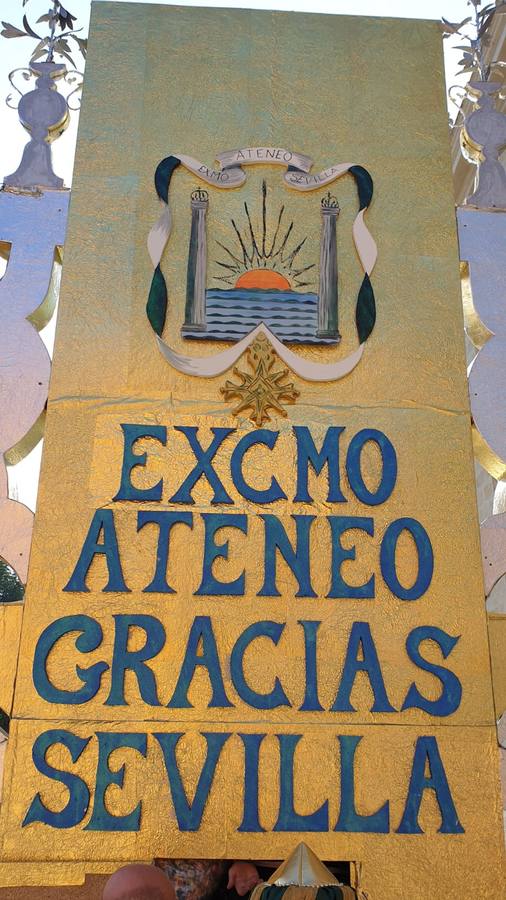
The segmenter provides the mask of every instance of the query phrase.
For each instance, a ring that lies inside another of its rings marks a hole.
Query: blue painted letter
[[[105,798],[107,790],[110,785],[115,785],[121,789],[124,783],[125,771],[125,763],[115,770],[111,770],[109,766],[109,756],[116,750],[120,748],[130,748],[136,750],[145,758],[147,747],[147,737],[145,733],[97,732],[99,747],[94,804],[91,818],[84,830],[113,832],[138,831],[140,826],[141,800],[130,813],[117,816],[110,813],[105,804]]]
[[[432,579],[434,564],[433,552],[429,536],[421,524],[413,518],[404,517],[394,521],[387,527],[382,541],[380,553],[380,565],[383,578],[388,587],[394,595],[403,600],[415,600],[421,597],[428,589]],[[414,541],[418,558],[418,572],[414,583],[411,588],[403,587],[398,578],[396,568],[396,550],[398,539],[403,531],[407,531]]]
[[[75,671],[83,683],[82,687],[75,690],[66,690],[55,686],[48,677],[46,663],[49,655],[56,644],[63,636],[73,632],[80,633],[75,642],[76,649],[81,653],[88,653],[97,649],[102,642],[103,636],[101,627],[97,621],[85,615],[69,615],[51,622],[40,636],[36,646],[33,665],[33,681],[38,694],[49,703],[78,704],[86,703],[94,697],[99,690],[102,674],[110,667],[104,662],[98,662],[86,669],[76,664]]]
[[[340,810],[339,817],[334,830],[342,832],[359,833],[389,833],[389,805],[388,801],[374,813],[367,815],[363,815],[357,812],[355,806],[355,779],[354,762],[357,746],[361,740],[361,736],[339,735],[338,739],[340,744],[341,760],[340,790]]]
[[[166,426],[151,425],[122,424],[124,439],[124,447],[120,488],[113,501],[160,501],[162,496],[163,479],[150,488],[144,489],[136,488],[131,482],[131,474],[134,467],[146,467],[147,453],[137,454],[133,453],[133,446],[138,439],[147,438],[153,438],[165,446],[167,434]]]
[[[364,584],[357,586],[353,586],[345,582],[341,574],[341,568],[344,560],[355,560],[356,554],[355,546],[348,549],[344,548],[341,543],[341,538],[347,531],[354,530],[361,531],[370,536],[374,536],[374,523],[372,518],[352,516],[343,517],[339,516],[329,516],[328,520],[330,525],[332,538],[332,556],[331,569],[332,577],[330,590],[326,597],[333,598],[374,598],[375,581],[374,575]]]
[[[183,734],[179,733],[154,733],[154,737],[159,743],[162,750],[178,826],[181,831],[199,831],[205,807],[213,782],[218,762],[224,745],[230,736],[230,733],[202,733],[207,745],[206,758],[200,774],[192,803],[188,801],[176,757],[176,747]]]
[[[354,622],[351,630],[339,689],[331,711],[338,712],[352,712],[356,711],[349,700],[358,671],[365,672],[368,676],[374,697],[374,702],[371,708],[371,712],[396,712],[395,708],[391,705],[388,699],[379,661],[369,624],[365,622]],[[362,658],[357,657],[360,650]]]
[[[397,476],[397,460],[395,450],[388,438],[380,431],[373,429],[363,429],[356,434],[351,441],[348,449],[346,463],[346,470],[350,486],[359,501],[368,505],[379,505],[386,501],[391,495],[395,487]],[[380,481],[375,491],[370,491],[364,481],[361,466],[361,457],[364,446],[371,441],[375,443],[379,449],[382,460],[382,472]]]
[[[237,831],[242,832],[265,832],[259,821],[259,788],[258,775],[260,746],[266,734],[245,733],[247,734],[238,733],[245,747],[245,771],[244,786],[243,819]]]
[[[418,822],[418,817],[423,796],[425,790],[433,790],[443,819],[437,832],[445,834],[453,834],[464,833],[464,829],[459,820],[453,801],[435,736],[424,736],[417,739],[409,788],[404,811],[397,833],[406,834],[424,834]],[[425,774],[428,764],[430,775]]]
[[[462,694],[462,684],[454,673],[443,667],[425,660],[421,655],[419,649],[421,643],[426,640],[432,640],[441,650],[445,660],[449,655],[458,641],[460,637],[452,637],[442,630],[435,626],[419,626],[410,633],[406,641],[406,647],[409,658],[421,669],[435,675],[440,681],[443,687],[443,691],[437,700],[429,700],[421,695],[415,683],[411,684],[401,709],[420,708],[432,715],[444,717],[453,713],[459,708]]]
[[[277,734],[280,747],[280,802],[278,818],[273,830],[284,832],[321,832],[328,831],[328,799],[324,802],[318,810],[308,814],[298,814],[294,808],[294,757],[296,748],[303,735],[299,734]]]
[[[69,797],[63,809],[57,812],[48,809],[43,803],[39,793],[34,797],[23,821],[22,828],[34,822],[41,822],[54,828],[63,829],[74,827],[80,823],[86,814],[89,804],[90,794],[86,784],[79,776],[55,768],[46,761],[46,754],[49,748],[57,744],[62,744],[69,752],[73,763],[77,762],[89,742],[90,738],[83,738],[62,729],[53,729],[38,735],[33,746],[32,753],[33,762],[37,770],[46,777],[62,784],[68,789]]]
[[[86,582],[86,576],[95,556],[104,555],[107,563],[109,579],[102,592],[130,592],[124,581],[120,560],[113,511],[108,509],[97,509],[94,515],[79,558],[71,578],[63,590],[69,592],[89,592]],[[103,543],[98,543],[99,536],[103,528]]]
[[[195,673],[195,669],[199,666],[207,668],[213,694],[207,707],[229,707],[233,706],[226,696],[216,642],[210,617],[204,616],[199,616],[194,619],[188,640],[184,659],[173,695],[167,706],[171,708],[193,708],[193,704],[189,700],[187,694]],[[202,654],[197,653],[201,641],[202,643]]]
[[[232,453],[231,462],[231,473],[235,487],[244,498],[252,502],[261,504],[273,502],[280,499],[286,499],[286,495],[273,475],[268,489],[256,489],[246,482],[242,469],[243,459],[250,447],[256,444],[262,444],[272,450],[276,443],[279,433],[265,429],[259,429],[245,435],[240,440]]]
[[[221,544],[215,544],[215,533],[222,528],[234,528],[246,535],[248,526],[246,514],[220,513],[203,513],[202,517],[204,521],[205,533],[204,552],[202,578],[199,588],[195,591],[195,595],[219,596],[224,595],[242,596],[244,594],[245,578],[244,572],[236,579],[230,582],[222,582],[217,580],[213,573],[213,563],[218,558],[228,559],[229,547],[228,540]]]
[[[297,488],[294,502],[312,503],[313,499],[309,493],[308,484],[308,471],[310,463],[316,475],[320,474],[326,463],[328,467],[328,487],[327,502],[347,502],[342,492],[340,486],[339,449],[340,434],[344,431],[344,427],[331,426],[327,429],[321,450],[317,451],[308,426],[294,426],[293,430],[296,436],[297,448]]]
[[[152,706],[157,706],[161,705],[157,695],[156,683],[153,672],[145,663],[157,655],[165,644],[165,630],[162,623],[155,617],[143,614],[118,614],[113,617],[115,621],[115,637],[111,671],[111,683],[110,692],[105,704],[111,706],[128,705],[125,696],[125,674],[127,670],[134,672],[137,680],[142,700]],[[141,629],[146,633],[146,640],[144,646],[138,650],[128,650],[130,631],[133,627]]]
[[[191,528],[193,527],[193,514],[188,512],[159,511],[143,510],[138,513],[137,522],[137,530],[140,531],[146,524],[153,523],[157,524],[159,528],[156,563],[155,573],[152,581],[144,588],[142,592],[175,593],[174,589],[167,583],[167,570],[170,541],[170,534],[173,526],[179,523],[184,524]]]
[[[202,476],[205,476],[214,493],[211,503],[224,503],[229,504],[233,502],[226,491],[211,463],[217,451],[229,434],[233,433],[236,429],[224,428],[211,428],[214,437],[207,451],[203,449],[197,437],[198,427],[194,426],[175,426],[175,430],[185,435],[197,461],[197,465],[193,468],[177,491],[170,499],[171,503],[195,504],[191,492],[193,488]]]
[[[245,680],[243,664],[245,652],[252,642],[259,637],[267,637],[273,644],[277,646],[286,624],[269,621],[260,621],[252,624],[245,629],[236,642],[232,651],[230,663],[231,675],[234,686],[242,700],[253,708],[262,710],[273,709],[283,706],[291,706],[278,678],[276,676],[273,690],[266,694],[255,691]]]
[[[296,551],[292,546],[281,521],[276,516],[269,514],[259,516],[265,521],[265,562],[264,583],[257,596],[281,596],[276,584],[277,552],[278,549],[297,580],[299,587],[295,597],[317,597],[311,585],[310,566],[310,528],[316,516],[294,515],[290,516],[296,523]]]
[[[322,711],[323,709],[319,701],[318,694],[317,653],[317,632],[321,622],[314,620],[299,620],[298,623],[303,627],[305,644],[305,695],[303,703],[299,708],[302,711]]]

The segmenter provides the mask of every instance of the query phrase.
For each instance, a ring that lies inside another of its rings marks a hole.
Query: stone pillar
[[[189,247],[187,274],[187,286],[184,331],[205,331],[206,325],[206,300],[205,296],[206,284],[207,247],[206,234],[206,216],[208,205],[208,194],[205,190],[197,189],[191,195],[191,231]]]
[[[322,224],[320,255],[320,268],[318,318],[318,329],[317,336],[323,338],[338,338],[338,283],[336,230],[337,220],[340,210],[338,200],[329,193],[321,200]]]

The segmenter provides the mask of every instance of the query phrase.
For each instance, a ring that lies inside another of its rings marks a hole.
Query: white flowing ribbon
[[[241,340],[225,350],[208,357],[188,357],[177,353],[157,336],[158,345],[162,354],[171,365],[183,374],[201,377],[211,378],[222,374],[234,365],[256,337],[261,334],[267,338],[278,355],[294,373],[309,381],[318,382],[338,380],[351,372],[359,362],[362,356],[364,345],[362,344],[352,353],[345,358],[334,363],[315,363],[296,354],[283,344],[269,329],[264,323],[260,323]]]
[[[216,169],[209,167],[189,156],[178,154],[172,154],[178,158],[183,166],[208,184],[212,185],[219,188],[235,188],[243,184],[246,179],[246,175],[239,166],[233,168],[223,169],[220,167]]]
[[[354,242],[364,271],[369,275],[372,273],[376,262],[378,253],[377,246],[364,221],[364,216],[365,210],[362,208],[355,219],[352,230]]]
[[[171,229],[171,218],[169,206],[163,203],[163,211],[156,223],[152,228],[149,233],[147,241],[148,251],[154,269],[159,264],[169,237]]]

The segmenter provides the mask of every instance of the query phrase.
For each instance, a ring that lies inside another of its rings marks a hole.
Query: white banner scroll
[[[221,188],[234,188],[243,184],[246,179],[246,175],[240,167],[226,169],[218,168],[211,168],[195,159],[189,156],[178,154],[172,154],[178,158],[183,166],[208,184]]]
[[[226,151],[217,155],[216,159],[220,166],[216,168],[210,167],[190,156],[179,154],[174,154],[187,169],[207,183],[222,188],[234,188],[243,184],[247,178],[241,167],[245,165],[251,165],[266,164],[294,168],[301,173],[308,173],[313,164],[313,160],[306,155],[294,152],[278,147],[249,147]],[[314,178],[319,176],[309,176]]]
[[[331,166],[319,173],[310,174],[300,171],[289,171],[283,176],[286,184],[291,187],[301,191],[312,191],[320,187],[323,187],[337,179],[354,165],[353,163],[344,163]]]
[[[249,147],[222,152],[216,156],[223,169],[232,169],[243,165],[262,164],[278,165],[295,168],[303,172],[309,172],[313,164],[313,160],[309,156],[278,147]]]

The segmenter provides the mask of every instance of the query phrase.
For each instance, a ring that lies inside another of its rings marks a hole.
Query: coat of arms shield
[[[222,390],[225,399],[238,398],[235,414],[247,411],[257,426],[269,419],[268,408],[286,416],[284,404],[295,402],[300,392],[286,380],[289,371],[308,381],[335,381],[347,375],[361,360],[364,344],[373,329],[376,315],[374,295],[370,277],[378,253],[363,218],[374,194],[372,178],[364,167],[347,163],[334,165],[313,174],[311,157],[278,147],[248,147],[217,154],[218,166],[214,169],[185,154],[172,154],[160,162],[155,173],[155,188],[164,212],[149,234],[148,246],[154,269],[146,312],[167,363],[184,373],[200,377],[214,377],[232,368],[247,349],[251,372],[235,371],[240,383],[227,381]],[[353,214],[353,241],[362,272],[355,305],[356,348],[344,355],[340,351],[339,203],[332,183],[348,173],[355,182],[357,201]],[[180,338],[197,348],[203,340],[228,347],[211,352],[183,354],[170,344],[165,331],[171,286],[165,271],[170,253],[170,240],[173,223],[169,203],[178,171],[196,176],[182,208],[181,191],[175,220],[180,242],[186,216],[185,254],[172,261],[172,279],[179,291],[184,277],[184,317],[179,326]],[[304,355],[304,347],[335,347],[336,358],[323,361]],[[262,166],[260,178],[247,180],[245,167]],[[304,195],[305,204],[294,210],[293,197]],[[276,370],[276,357],[287,367]]]

